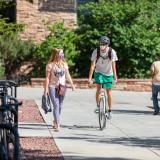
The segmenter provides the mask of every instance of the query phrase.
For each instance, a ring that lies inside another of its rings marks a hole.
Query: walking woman
[[[59,131],[60,123],[60,116],[63,102],[65,95],[65,91],[66,91],[64,87],[62,89],[60,92],[64,92],[63,94],[58,93],[60,86],[66,86],[66,80],[68,80],[71,85],[73,91],[75,88],[71,77],[69,72],[67,63],[64,58],[64,54],[62,49],[54,48],[52,51],[52,53],[49,61],[47,65],[46,66],[46,75],[44,91],[44,95],[45,95],[49,94],[54,107],[53,116],[54,116],[53,127],[56,130],[54,131]]]

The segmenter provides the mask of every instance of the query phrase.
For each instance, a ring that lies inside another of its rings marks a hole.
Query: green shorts
[[[102,73],[94,72],[94,77],[95,83],[100,84],[102,84],[102,87],[105,88],[112,88],[113,86],[113,82],[112,84],[113,80],[113,75],[109,76],[103,75]]]

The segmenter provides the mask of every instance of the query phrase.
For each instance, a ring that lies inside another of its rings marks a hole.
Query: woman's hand
[[[44,93],[45,96],[49,95],[48,94],[48,90],[45,90]]]
[[[75,87],[73,83],[72,86],[72,91],[75,91]]]

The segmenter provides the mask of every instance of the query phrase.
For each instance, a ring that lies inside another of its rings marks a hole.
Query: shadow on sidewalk
[[[75,156],[66,156],[67,159],[78,160],[139,160],[137,159],[133,158],[135,159],[126,158],[112,157],[89,157]]]
[[[34,124],[26,123],[22,123],[18,125],[20,126],[17,128],[22,129],[28,129],[35,130],[48,129],[52,129],[53,128],[52,125],[48,125],[44,123],[45,124],[41,123],[43,124]]]
[[[65,139],[78,140],[82,140],[93,143],[99,143],[103,144],[101,143],[112,144],[117,144],[127,146],[138,147],[136,146],[140,147],[151,148],[155,148],[160,150],[160,137],[141,138],[137,138],[133,137],[129,138],[124,137],[116,138],[104,138],[104,136],[101,136],[93,134],[94,135],[90,134],[75,134],[75,136],[65,137],[58,137],[58,139]]]
[[[121,110],[113,109],[113,112],[117,114],[126,114],[131,115],[129,114],[136,115],[152,115],[153,113],[153,111],[145,111],[139,110],[141,111],[135,110],[122,110],[124,109]]]

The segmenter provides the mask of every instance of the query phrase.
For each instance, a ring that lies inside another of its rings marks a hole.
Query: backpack
[[[97,48],[97,53],[96,62],[97,64],[97,62],[100,57],[100,47]],[[111,61],[111,55],[112,49],[113,48],[109,47],[108,53],[108,57]]]

